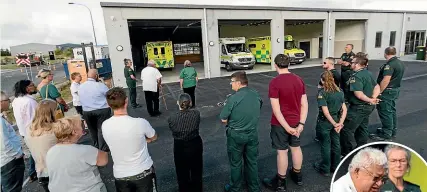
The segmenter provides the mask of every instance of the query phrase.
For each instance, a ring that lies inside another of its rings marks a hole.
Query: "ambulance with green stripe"
[[[147,42],[146,45],[146,51],[148,60],[154,60],[158,69],[173,69],[174,67],[174,57],[173,52],[172,41],[160,41],[156,42]]]
[[[264,36],[266,37],[262,37],[248,38],[246,43],[250,50],[255,56],[257,64],[258,63],[271,63],[272,59],[271,58],[271,37],[269,36]],[[305,51],[296,47],[295,42],[292,36],[291,35],[287,35],[283,38],[285,39],[284,46],[285,44],[284,54],[288,55],[291,59],[291,63],[294,63],[299,64],[305,61],[306,59],[306,55]]]
[[[233,38],[220,38],[220,52],[221,54],[220,58],[221,62],[221,67],[225,68],[227,71],[231,71],[234,69],[251,69],[254,67],[255,63],[255,59],[254,55],[250,52],[245,43],[246,40],[245,37],[237,37]]]

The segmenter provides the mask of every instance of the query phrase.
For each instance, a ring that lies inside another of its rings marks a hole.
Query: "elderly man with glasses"
[[[387,169],[386,171],[387,163],[387,158],[384,152],[380,150],[368,147],[359,151],[353,158],[348,168],[348,173],[333,183],[332,192],[375,192],[379,191],[381,187],[387,179]]]

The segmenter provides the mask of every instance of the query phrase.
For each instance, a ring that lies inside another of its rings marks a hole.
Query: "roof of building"
[[[17,45],[11,46],[10,45],[11,49],[13,47],[23,46],[30,45],[40,45],[53,46],[57,46],[52,44],[37,43],[26,43],[24,44]]]
[[[313,11],[326,12],[330,11],[335,12],[354,12],[377,13],[408,13],[427,14],[427,11],[420,11],[398,10],[385,10],[363,9],[345,9],[323,8],[316,8],[294,7],[267,6],[250,6],[228,5],[209,5],[187,4],[172,4],[150,3],[133,3],[111,2],[100,2],[101,7],[105,7],[138,8],[169,8],[192,9],[214,9],[237,10],[271,10],[294,11]]]

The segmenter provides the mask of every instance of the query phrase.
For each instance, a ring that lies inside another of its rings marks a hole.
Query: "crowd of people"
[[[157,191],[156,171],[146,145],[157,140],[157,133],[146,119],[128,116],[128,107],[137,108],[141,106],[136,102],[136,79],[131,60],[124,59],[124,73],[129,90],[128,97],[124,89],[119,87],[109,88],[98,80],[99,76],[96,69],[90,69],[87,74],[88,80],[80,85],[81,75],[77,73],[71,74],[73,103],[80,116],[64,117],[64,114],[69,108],[58,90],[51,82],[53,78],[53,71],[42,69],[37,76],[43,80],[36,88],[33,82],[26,80],[18,81],[15,86],[15,99],[12,105],[20,134],[31,152],[29,173],[31,182],[37,180],[46,191],[85,191],[90,192],[107,191],[98,171],[108,163],[108,152],[112,156],[116,191]],[[367,69],[368,59],[365,53],[352,53],[353,45],[346,45],[346,52],[337,62],[331,57],[324,59],[323,67],[326,71],[321,74],[317,98],[319,109],[316,130],[316,135],[321,147],[321,160],[312,166],[321,174],[327,176],[334,172],[342,158],[356,148],[368,142],[368,131],[369,117],[376,105],[383,125],[372,138],[378,140],[387,140],[396,135],[396,118],[395,101],[398,97],[399,89],[404,70],[403,64],[396,58],[396,49],[392,47],[387,48],[384,55],[388,62],[382,66],[377,81]],[[287,191],[287,174],[298,185],[303,185],[303,177],[302,173],[303,155],[300,145],[300,137],[304,129],[308,112],[308,101],[304,81],[297,75],[289,71],[290,57],[279,53],[274,60],[277,76],[270,81],[268,93],[272,110],[270,135],[272,146],[277,152],[277,171],[272,178],[266,178],[261,181],[266,187],[274,191],[283,192]],[[230,84],[234,94],[228,97],[219,116],[226,129],[227,151],[230,167],[230,182],[224,186],[225,191],[241,191],[244,179],[250,191],[260,191],[260,184],[258,174],[258,127],[263,101],[259,93],[249,86],[249,80],[245,72],[236,72],[232,74]],[[184,192],[203,191],[203,141],[199,134],[199,128],[201,120],[200,113],[195,107],[195,91],[198,81],[197,73],[189,61],[185,61],[185,67],[180,74],[180,85],[184,92],[178,98],[177,103],[179,111],[166,118],[174,140],[174,159],[179,190]],[[20,191],[25,168],[20,139],[7,119],[2,116],[2,164],[1,171],[2,189],[6,191]],[[140,74],[148,112],[150,116],[159,116],[159,92],[162,88],[161,73],[156,69],[154,61],[150,61]],[[92,146],[76,144],[85,133],[86,126],[92,139]],[[1,112],[9,110],[9,99],[5,92],[1,92]],[[38,103],[31,95],[38,92],[43,100]],[[288,152],[290,148],[292,156],[292,165],[288,165]],[[335,63],[341,64],[341,75],[334,67]]]

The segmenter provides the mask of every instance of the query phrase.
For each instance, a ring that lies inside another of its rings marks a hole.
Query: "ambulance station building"
[[[233,71],[226,67],[230,65],[241,67],[249,73],[254,73],[274,70],[273,60],[275,55],[282,53],[288,54],[297,60],[293,67],[305,67],[319,65],[322,58],[330,56],[338,58],[342,53],[346,44],[354,44],[354,52],[362,51],[367,53],[370,59],[382,59],[384,49],[389,46],[396,46],[399,56],[416,53],[416,46],[425,46],[427,26],[427,12],[330,9],[292,8],[286,7],[233,6],[155,4],[100,2],[103,10],[115,86],[127,87],[123,72],[123,58],[131,58],[138,75],[149,59],[155,59],[159,66],[166,68],[161,71],[164,77],[163,82],[179,82],[179,74],[185,60],[190,60],[198,72],[200,78],[212,78],[230,75]],[[227,41],[234,38],[239,40],[240,44]],[[256,65],[247,65],[256,60]],[[242,36],[245,40],[245,44],[241,43]],[[225,42],[223,38],[229,38]]]

